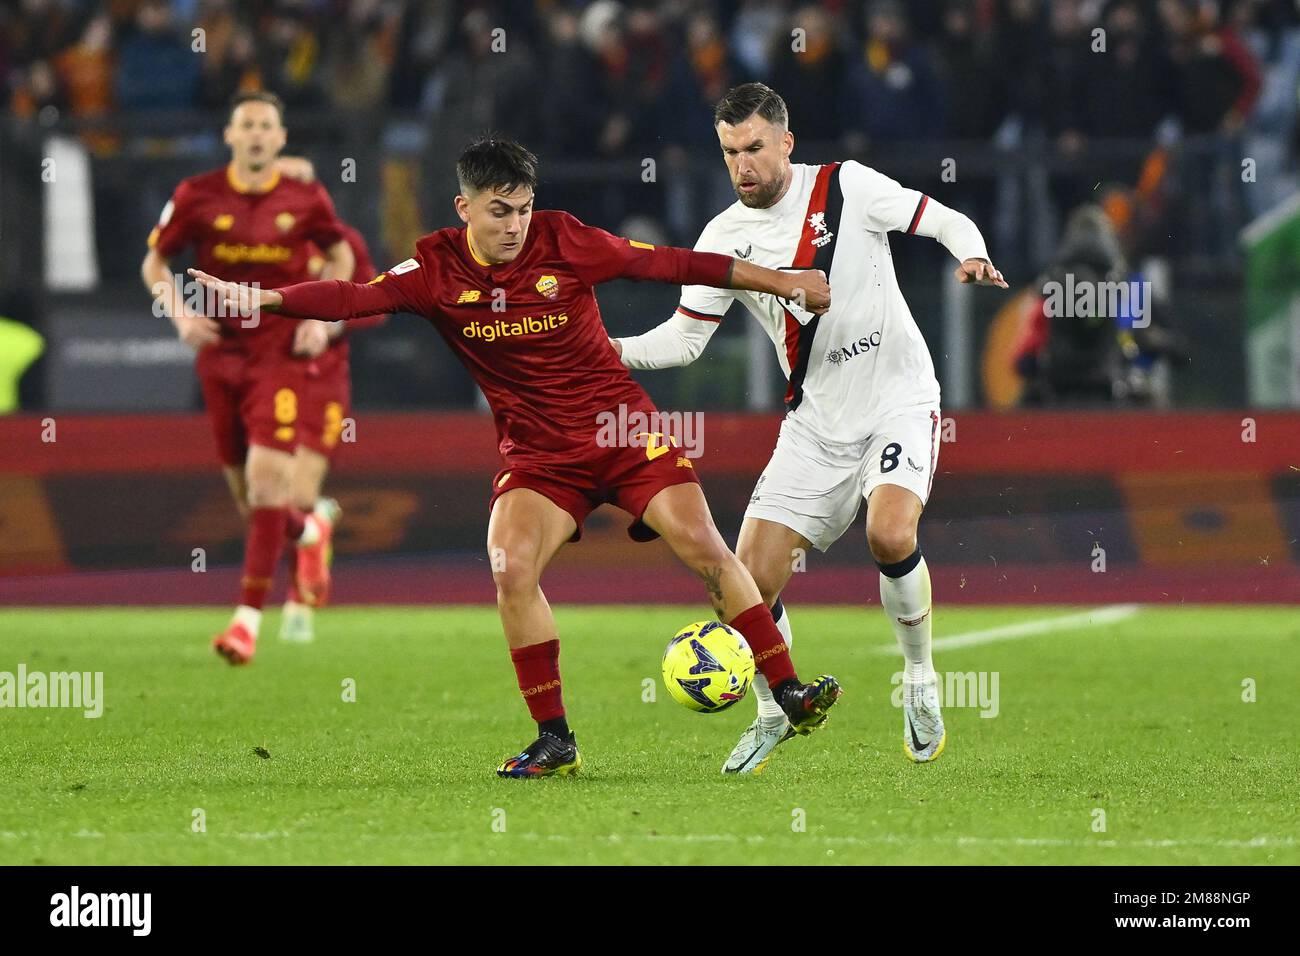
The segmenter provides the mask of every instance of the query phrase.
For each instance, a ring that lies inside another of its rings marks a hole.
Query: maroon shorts
[[[338,361],[331,356],[331,362],[319,364],[315,362],[306,363],[299,410],[299,440],[302,445],[328,458],[332,458],[342,437],[350,441],[350,436],[344,435],[345,420],[350,413],[350,369],[346,360]]]
[[[684,483],[700,483],[693,461],[676,448],[614,447],[597,449],[580,460],[568,458],[551,463],[535,461],[510,465],[498,472],[493,481],[489,510],[503,493],[519,488],[528,488],[544,496],[572,516],[577,527],[570,541],[580,540],[585,518],[601,504],[610,503],[630,513],[635,519],[627,532],[634,541],[650,541],[659,536],[640,520],[652,498],[665,488]]]
[[[244,464],[249,445],[257,445],[293,454],[300,440],[299,414],[304,381],[301,366],[297,363],[250,363],[243,353],[210,348],[201,351],[196,364],[208,418],[213,430],[219,456],[224,465],[235,467]]]

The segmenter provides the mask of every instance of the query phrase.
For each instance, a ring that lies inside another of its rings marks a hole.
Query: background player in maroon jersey
[[[611,447],[600,438],[600,414],[624,405],[630,415],[656,411],[609,344],[592,287],[618,277],[756,290],[796,300],[819,314],[829,307],[830,290],[821,272],[784,273],[716,254],[652,246],[616,237],[556,210],[533,212],[536,173],[534,156],[516,143],[488,139],[469,145],[457,164],[460,192],[454,203],[465,228],[444,228],[417,241],[416,255],[364,285],[338,281],[315,282],[269,291],[190,271],[228,307],[244,315],[271,308],[285,315],[334,320],[401,310],[426,316],[478,382],[493,410],[504,467],[492,482],[488,545],[503,626],[522,693],[538,728],[538,739],[498,769],[500,776],[523,777],[573,773],[582,762],[562,704],[556,623],[539,583],[543,570],[566,542],[579,539],[584,518],[601,503],[612,502],[635,516],[629,534],[640,541],[661,535],[683,563],[704,581],[717,616],[742,632],[796,732],[809,733],[823,723],[841,688],[832,676],[801,685],[784,641],[752,578],[717,532],[690,459],[626,437]]]
[[[349,418],[351,391],[349,357],[349,336],[360,329],[384,323],[388,316],[382,314],[359,319],[349,324],[334,323],[329,326],[330,342],[323,354],[306,362],[299,406],[300,440],[296,453],[291,493],[292,506],[303,512],[318,512],[333,528],[342,512],[334,498],[322,497],[323,485]],[[325,583],[312,594],[304,594],[299,586],[298,566],[312,560],[329,561],[329,555],[325,548],[300,549],[291,539],[286,549],[289,583],[281,617],[280,638],[295,642],[310,642],[314,638],[313,609],[325,603],[330,579],[328,566],[309,570],[309,577]],[[364,283],[377,274],[364,237],[353,227],[340,220],[344,240],[350,245],[355,261],[352,280]],[[281,174],[307,183],[315,182],[315,168],[306,157],[280,156],[276,163]],[[326,257],[312,245],[307,267],[310,278],[328,278]]]
[[[232,153],[229,166],[184,180],[175,191],[150,239],[141,274],[161,311],[171,319],[180,338],[197,351],[196,367],[229,488],[249,522],[239,603],[227,629],[214,640],[214,648],[232,663],[246,663],[253,655],[264,601],[286,540],[301,541],[302,586],[312,592],[325,590],[321,576],[332,527],[328,517],[294,509],[291,495],[296,451],[302,439],[300,417],[305,361],[319,358],[328,346],[330,329],[323,321],[299,323],[271,314],[245,318],[196,307],[173,281],[168,260],[191,245],[198,264],[239,277],[241,281],[271,286],[307,280],[312,244],[325,252],[327,276],[350,280],[356,263],[328,195],[320,185],[281,177],[275,161],[286,140],[281,102],[272,93],[249,93],[235,98],[224,138]]]

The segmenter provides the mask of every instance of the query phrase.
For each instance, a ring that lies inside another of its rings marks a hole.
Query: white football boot
[[[283,607],[279,635],[281,641],[293,643],[309,643],[314,640],[313,617],[313,608],[305,604],[291,601],[286,601]]]
[[[921,763],[934,761],[942,752],[946,742],[946,731],[941,714],[937,675],[933,675],[921,682],[904,682],[903,710],[904,716],[903,744],[905,754],[912,762]]]
[[[780,744],[796,735],[787,717],[783,714],[770,717],[759,717],[746,729],[724,765],[722,772],[728,774],[761,773],[768,763],[775,748]]]

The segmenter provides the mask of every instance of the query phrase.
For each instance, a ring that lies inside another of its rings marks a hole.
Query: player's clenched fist
[[[798,301],[804,309],[815,314],[823,314],[829,310],[831,302],[831,290],[825,273],[821,270],[806,270],[791,274],[792,286],[791,294],[783,297]]]

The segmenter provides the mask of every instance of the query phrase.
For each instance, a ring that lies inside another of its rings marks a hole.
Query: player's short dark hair
[[[739,85],[728,91],[718,103],[715,109],[715,126],[724,122],[732,126],[740,124],[756,113],[761,117],[783,130],[788,129],[789,119],[786,103],[780,95],[763,83],[753,82]]]
[[[485,136],[472,141],[462,152],[457,162],[456,173],[462,193],[488,190],[509,193],[522,185],[535,191],[537,184],[537,157],[519,143],[507,139]]]
[[[259,102],[269,104],[276,109],[282,124],[284,123],[285,107],[281,98],[271,91],[259,91],[240,92],[231,98],[228,114],[232,116],[235,110],[243,104],[251,102]]]

